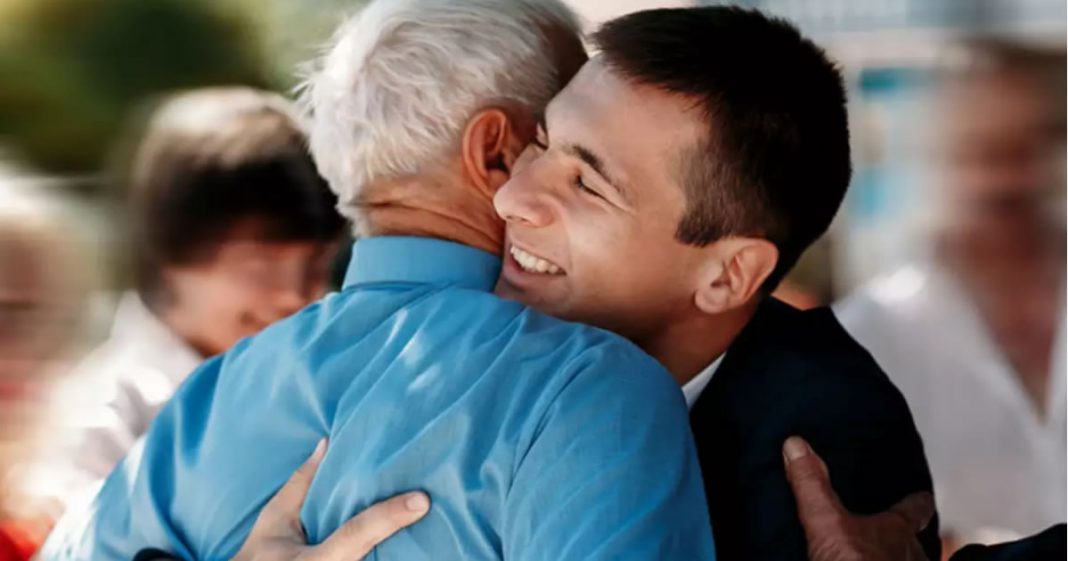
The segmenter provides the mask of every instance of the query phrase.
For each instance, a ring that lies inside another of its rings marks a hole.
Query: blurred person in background
[[[937,100],[941,118],[939,166],[943,176],[933,258],[907,267],[860,289],[837,306],[837,313],[848,330],[869,349],[906,396],[925,441],[945,529],[961,540],[986,542],[1034,532],[1065,519],[1066,435],[1064,297],[1065,245],[1064,210],[1065,54],[1048,53],[1015,45],[986,41],[969,44],[961,67],[951,70]]]
[[[0,561],[27,559],[47,531],[48,521],[29,515],[22,510],[25,498],[16,483],[15,468],[37,453],[38,436],[48,433],[51,427],[45,425],[49,390],[69,367],[68,361],[78,335],[91,277],[71,234],[72,226],[61,202],[43,191],[43,186],[29,183],[26,179],[0,178]]]
[[[336,201],[305,150],[305,137],[286,100],[275,94],[237,87],[196,90],[173,96],[153,115],[137,149],[129,179],[133,250],[136,263],[136,289],[122,294],[108,339],[84,359],[56,399],[64,428],[47,460],[34,467],[29,486],[35,495],[64,503],[107,475],[148,426],[179,385],[207,357],[220,354],[241,339],[298,310],[327,291],[330,265],[345,224],[334,208]]]

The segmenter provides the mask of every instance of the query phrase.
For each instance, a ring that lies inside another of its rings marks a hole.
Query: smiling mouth
[[[509,252],[521,269],[526,272],[534,274],[555,275],[560,275],[564,274],[564,270],[557,265],[541,257],[534,255],[510,244]]]

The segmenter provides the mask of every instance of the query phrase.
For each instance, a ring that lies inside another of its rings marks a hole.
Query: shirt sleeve
[[[628,347],[591,350],[577,358],[576,374],[547,407],[518,466],[508,495],[503,540],[504,558],[513,561],[663,559],[714,560],[711,528],[685,404],[679,387],[652,358]]]

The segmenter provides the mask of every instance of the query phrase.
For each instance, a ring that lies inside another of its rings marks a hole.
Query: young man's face
[[[313,241],[282,242],[234,239],[221,243],[211,260],[193,265],[172,266],[165,269],[164,274],[170,300],[166,315],[174,328],[202,354],[211,355],[223,352],[243,337],[253,335],[271,323],[292,314],[322,295],[328,288],[330,264],[336,250],[336,244]]]
[[[701,138],[705,121],[692,101],[649,87],[628,83],[598,57],[590,61],[549,105],[538,138],[517,161],[512,177],[496,195],[495,206],[507,225],[504,265],[497,292],[562,318],[594,324],[639,340],[693,305],[695,272],[701,265],[699,250],[674,238],[687,203],[680,179],[681,154]]]

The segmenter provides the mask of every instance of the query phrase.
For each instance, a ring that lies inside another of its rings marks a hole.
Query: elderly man
[[[87,516],[68,515],[42,550],[43,559],[126,559],[140,548],[157,545],[185,559],[229,559],[238,550],[262,505],[324,437],[331,441],[306,502],[303,524],[311,541],[321,541],[361,507],[418,484],[436,499],[421,526],[379,548],[379,557],[393,559],[714,559],[704,494],[683,398],[671,376],[653,359],[622,338],[591,327],[563,322],[491,294],[499,273],[503,226],[494,213],[493,198],[530,139],[546,104],[585,60],[573,16],[554,0],[415,0],[406,2],[375,2],[347,25],[307,94],[316,109],[310,144],[345,213],[366,237],[356,243],[343,290],[242,342],[196,370],[159,415],[146,437],[110,475]]]

